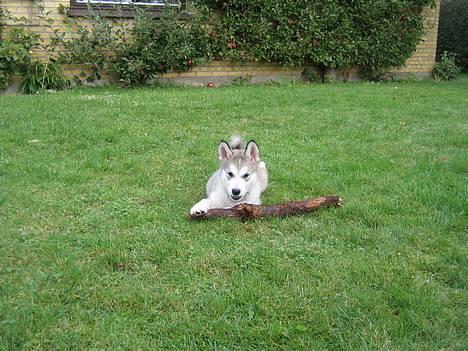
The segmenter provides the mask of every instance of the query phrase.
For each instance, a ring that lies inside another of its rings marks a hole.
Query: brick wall
[[[436,8],[424,8],[425,22],[425,34],[422,42],[418,45],[416,50],[410,59],[407,60],[405,66],[401,68],[392,71],[393,74],[405,76],[406,75],[425,78],[430,76],[435,63],[437,43],[437,37],[439,21],[440,4],[441,0],[436,0]]]
[[[196,66],[187,72],[175,73],[166,73],[161,76],[161,81],[170,81],[182,84],[195,85],[205,85],[209,82],[213,82],[218,85],[225,83],[234,79],[244,79],[253,83],[259,83],[274,80],[296,80],[301,79],[303,68],[299,67],[293,68],[284,67],[284,66],[272,63],[268,63],[252,62],[243,64],[224,61],[217,61],[204,65]]]
[[[66,16],[59,13],[58,11],[60,4],[68,5],[70,1],[50,0],[37,1],[31,0],[0,0],[0,7],[4,8],[10,12],[12,16],[19,18],[23,17],[28,20],[28,24],[20,26],[28,28],[27,29],[38,34],[44,45],[49,44],[52,30],[44,25],[45,21],[40,19],[41,13],[38,6],[43,4],[44,8],[43,13],[51,12],[47,16],[55,21],[53,25],[66,31],[66,26],[63,22]],[[45,59],[48,55],[42,50],[36,48],[35,53],[35,57]],[[11,20],[6,21],[6,31],[12,27],[18,26],[18,24]]]
[[[218,85],[237,78],[246,79],[254,83],[272,80],[301,80],[303,68],[288,68],[271,63],[260,63],[256,62],[243,64],[227,62],[215,62],[194,67],[189,72],[163,74],[161,78],[165,81],[194,85],[204,85],[211,81]],[[392,76],[407,76],[424,78],[430,76],[435,61],[439,15],[440,0],[436,0],[436,8],[424,8],[426,34],[412,57],[407,61],[405,66],[391,71]],[[0,0],[0,5],[18,17],[25,17],[29,20],[28,29],[39,34],[45,44],[50,41],[51,33],[51,28],[47,28],[39,18],[40,12],[35,4],[43,4],[45,12],[51,12],[48,16],[54,20],[53,26],[59,27],[67,32],[67,37],[72,36],[72,29],[63,22],[68,16],[59,13],[60,5],[69,6],[70,2],[66,0],[44,0],[37,2],[30,0]],[[358,79],[358,74],[357,70],[331,72],[332,78],[341,79]],[[72,76],[80,73],[81,67],[69,67],[65,70],[67,75]],[[35,56],[43,59],[47,59],[47,54],[36,49]],[[8,20],[6,29],[15,26],[14,22]]]

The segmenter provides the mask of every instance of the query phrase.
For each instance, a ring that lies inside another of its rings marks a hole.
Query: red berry
[[[212,88],[216,86],[215,85],[213,82],[209,82],[207,85],[208,88]]]

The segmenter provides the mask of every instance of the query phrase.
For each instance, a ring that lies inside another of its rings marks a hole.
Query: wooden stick
[[[235,206],[231,208],[225,209],[218,208],[210,209],[206,213],[199,215],[189,215],[189,219],[196,220],[220,217],[235,218],[244,220],[251,219],[257,219],[261,217],[272,216],[284,216],[295,215],[312,212],[323,207],[338,207],[342,205],[342,201],[339,196],[326,196],[302,201],[292,201],[284,203],[272,205],[263,205],[241,204]]]

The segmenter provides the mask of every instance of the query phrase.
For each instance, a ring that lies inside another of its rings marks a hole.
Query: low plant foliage
[[[61,90],[68,86],[68,81],[63,74],[59,63],[56,59],[58,58],[57,48],[62,43],[65,33],[56,28],[50,12],[45,11],[43,4],[39,2],[33,5],[37,11],[37,17],[42,24],[51,30],[52,34],[50,41],[44,42],[39,35],[24,28],[16,28],[12,29],[4,36],[2,30],[3,28],[1,20],[8,19],[21,26],[29,24],[28,19],[24,18],[17,18],[13,16],[8,12],[0,8],[0,89],[4,89],[8,87],[11,76],[18,75],[22,76],[21,89],[22,93],[35,93],[48,89]],[[46,55],[44,62],[32,57],[32,49],[37,49]]]
[[[446,81],[454,79],[461,73],[461,68],[457,65],[456,58],[457,55],[453,53],[448,53],[446,50],[441,56],[438,61],[435,65],[433,69],[432,75],[434,79]]]
[[[133,8],[134,18],[131,24],[121,21],[112,21],[101,17],[98,10],[91,19],[82,19],[70,20],[73,30],[77,34],[72,39],[63,41],[66,50],[60,57],[62,62],[86,64],[91,69],[91,73],[85,79],[89,81],[99,80],[104,70],[113,73],[122,85],[138,85],[145,84],[157,78],[160,73],[170,71],[183,71],[208,59],[211,53],[209,40],[209,36],[205,29],[206,25],[206,16],[186,16],[181,20],[179,11],[172,6],[166,6],[162,12],[162,17],[156,20],[148,13],[137,7]]]
[[[443,0],[441,2],[437,49],[437,57],[441,58],[445,51],[456,54],[456,61],[458,65],[462,67],[465,72],[468,72],[468,4],[466,0]]]
[[[125,45],[121,45],[117,48],[112,70],[119,77],[121,82],[127,85],[144,83],[156,77],[159,73],[170,71],[185,71],[194,65],[208,59],[210,55],[210,38],[204,27],[204,17],[198,16],[191,16],[179,21],[179,15],[177,10],[171,7],[167,7],[158,21],[156,21],[144,11],[136,11],[134,24],[132,30],[132,40]]]
[[[48,63],[36,62],[35,62],[27,66],[26,72],[24,72],[20,90],[23,93],[29,94],[36,93],[46,90],[62,90],[69,86],[69,81],[65,78],[60,65],[54,62]]]
[[[198,0],[193,2],[191,13],[181,12],[172,6],[166,6],[160,19],[155,20],[139,7],[134,7],[135,19],[131,23],[104,19],[97,10],[90,9],[94,15],[85,19],[69,20],[74,35],[72,39],[65,39],[65,35],[54,27],[54,20],[43,11],[40,17],[53,33],[52,45],[44,49],[52,52],[61,62],[86,64],[92,69],[86,80],[92,81],[100,78],[104,70],[111,71],[123,85],[144,84],[158,77],[160,73],[168,71],[184,71],[196,64],[210,60],[263,61],[272,61],[292,66],[314,65],[320,74],[319,80],[324,81],[328,70],[332,68],[361,67],[365,77],[372,80],[380,80],[389,68],[401,66],[411,56],[423,34],[422,7],[434,5],[434,0],[367,0],[355,1],[257,0]],[[54,51],[58,43],[66,49],[61,55],[56,55]]]
[[[30,49],[37,45],[38,36],[35,34],[20,28],[11,30],[4,38],[0,32],[0,89],[5,89],[9,84],[10,77],[16,74],[20,74],[26,71],[31,61]]]
[[[215,10],[212,34],[216,40],[219,57],[234,59],[272,61],[290,65],[312,64],[328,68],[361,66],[368,77],[375,78],[381,77],[388,68],[400,66],[410,57],[423,33],[422,7],[435,4],[432,0],[402,1],[370,0],[346,2],[340,1],[272,0],[219,0],[200,0],[196,2]]]
[[[70,30],[73,34],[71,39],[61,41],[64,47],[64,51],[59,55],[59,62],[71,64],[86,64],[89,71],[85,76],[86,82],[92,82],[101,79],[103,72],[112,68],[112,63],[115,59],[116,53],[119,47],[126,45],[128,38],[127,33],[128,27],[126,23],[109,20],[102,17],[99,12],[89,8],[92,15],[88,18],[70,18],[66,20]],[[83,78],[79,76],[75,76],[75,81],[79,84]]]

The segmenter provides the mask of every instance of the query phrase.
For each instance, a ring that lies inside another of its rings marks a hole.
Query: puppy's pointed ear
[[[220,161],[222,160],[226,160],[230,157],[232,156],[232,151],[228,143],[222,140],[218,146],[218,157]]]
[[[245,155],[249,157],[251,160],[252,161],[256,162],[260,161],[260,155],[259,148],[255,141],[254,140],[250,140],[247,144],[245,150]]]

